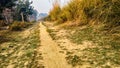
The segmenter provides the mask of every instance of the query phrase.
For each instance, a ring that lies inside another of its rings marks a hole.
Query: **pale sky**
[[[48,13],[51,8],[52,10],[52,5],[55,0],[29,0],[34,2],[33,3],[32,6],[40,13]],[[66,3],[70,0],[60,0],[61,6],[66,5],[64,4],[68,4]]]

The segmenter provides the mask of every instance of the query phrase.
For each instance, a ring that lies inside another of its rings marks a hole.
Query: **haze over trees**
[[[29,19],[31,15],[34,15],[34,18],[36,18],[37,14],[36,10],[30,5],[33,3],[28,0],[1,0],[0,3],[0,17],[1,23],[9,24],[13,22],[14,21],[20,21],[25,22],[25,21],[27,22],[31,19]]]

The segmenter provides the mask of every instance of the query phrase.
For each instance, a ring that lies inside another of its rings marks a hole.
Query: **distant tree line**
[[[4,20],[5,23],[8,24],[12,22],[13,20],[18,21],[22,21],[23,22],[31,20],[29,19],[31,14],[32,15],[35,15],[33,16],[37,15],[37,11],[30,5],[33,3],[28,0],[0,0],[0,20]]]

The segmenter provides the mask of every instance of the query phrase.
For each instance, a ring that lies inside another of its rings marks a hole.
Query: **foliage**
[[[8,14],[10,14],[12,19],[15,20],[20,21],[25,20],[23,21],[28,21],[29,15],[35,14],[34,15],[36,16],[37,15],[37,11],[33,9],[32,5],[31,7],[32,1],[30,3],[30,0],[0,0],[0,19],[3,20],[5,19],[7,22],[7,15],[6,16],[2,14],[4,13],[5,14],[3,11],[3,10],[8,9],[10,9],[12,11],[9,13]],[[7,12],[7,10],[5,11]]]
[[[59,15],[61,11],[60,5],[57,3],[56,2],[53,6],[53,8],[50,12],[50,16],[49,14],[51,20],[54,21],[58,19],[59,17]]]
[[[15,6],[15,1],[18,1],[16,0],[8,0],[10,1],[6,0],[0,0],[0,5],[1,7],[0,8],[7,8],[5,7],[10,8],[13,6]]]
[[[10,8],[10,9],[17,4],[15,2],[18,0],[0,0],[0,19],[2,20],[3,19],[2,14],[3,10],[6,8]]]
[[[0,26],[4,26],[5,25],[4,20],[0,20]]]
[[[56,13],[56,11],[58,11],[58,9],[54,9],[56,8],[54,6],[51,12],[50,11],[50,16],[49,16],[51,19],[52,20],[54,19],[55,20],[53,17],[57,16],[57,17],[59,16],[58,20],[57,18],[56,20],[60,22],[62,23],[68,21],[77,21],[77,23],[82,24],[92,24],[105,23],[109,24],[111,26],[120,25],[120,1],[118,0],[88,0],[90,1],[86,0],[71,0],[68,4],[61,9],[61,11],[59,10],[59,13],[56,14],[56,15],[52,13]],[[92,22],[94,21],[95,23]]]
[[[33,3],[28,1],[30,0],[27,0],[23,1],[25,0],[22,0],[18,1],[18,2],[15,9],[14,18],[15,20],[22,21],[21,13],[23,13],[24,20],[27,21],[29,21],[27,19],[29,15],[32,15],[34,10],[32,6],[30,5]]]
[[[26,22],[20,22],[16,21],[11,24],[9,29],[13,31],[17,31],[22,30],[22,29],[30,26],[31,24],[32,26],[32,23]]]

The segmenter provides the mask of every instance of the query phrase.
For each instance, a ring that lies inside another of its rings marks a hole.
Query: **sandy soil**
[[[47,31],[46,32],[47,28],[41,23],[40,24],[40,35],[41,45],[40,49],[43,54],[42,53],[45,68],[71,68],[71,66],[67,64],[66,60],[65,59],[65,55],[59,52],[61,51],[60,47],[57,45],[58,44],[54,42]]]
[[[70,33],[66,31],[68,30],[63,29],[59,26],[52,25],[55,23],[53,23],[45,22],[45,26],[46,25],[48,29],[52,30],[53,31],[49,33],[54,34],[54,37],[57,38],[53,40],[58,44],[61,49],[61,53],[65,54],[66,56],[75,55],[83,55],[82,50],[83,50],[87,48],[94,48],[93,43],[89,41],[85,41],[81,43],[83,44],[77,44],[70,41],[71,40],[66,37],[70,35]],[[86,68],[89,67],[89,64],[84,63],[84,65],[77,65],[74,67],[72,65],[72,68]],[[76,32],[74,31],[69,31],[72,33]],[[72,54],[67,54],[70,53]]]

